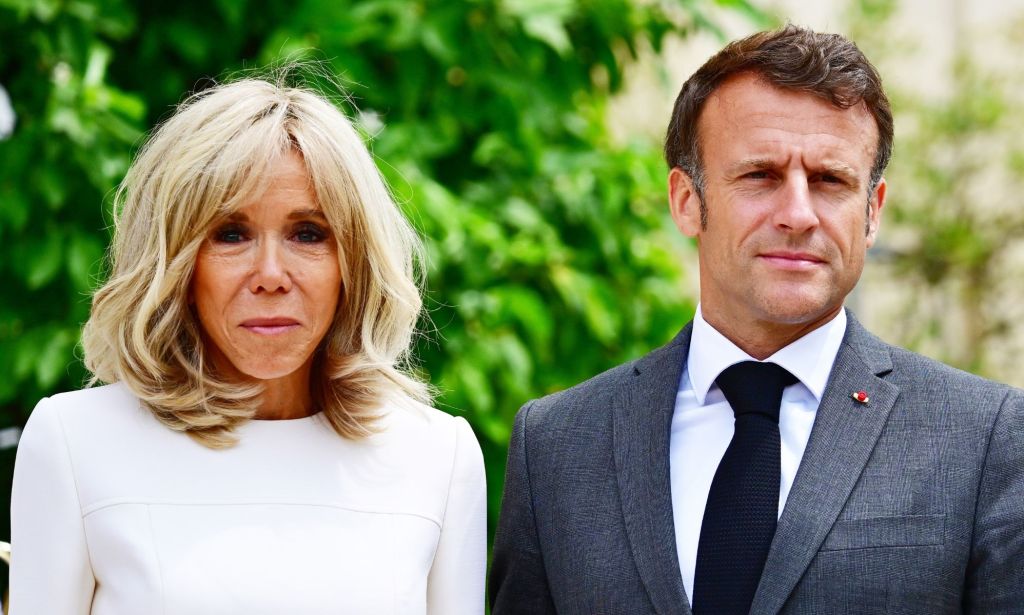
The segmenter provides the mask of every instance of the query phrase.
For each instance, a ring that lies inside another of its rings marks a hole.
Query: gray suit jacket
[[[783,514],[752,607],[751,614],[865,614],[1024,613],[1024,393],[951,368],[881,342],[851,317]],[[619,366],[571,389],[526,404],[517,415],[511,441],[502,510],[494,548],[489,592],[493,614],[691,614],[679,571],[673,525],[668,459],[670,423],[681,372],[688,353],[691,329],[688,325],[671,343],[631,363]],[[850,394],[863,389],[871,396],[868,405],[855,402]]]

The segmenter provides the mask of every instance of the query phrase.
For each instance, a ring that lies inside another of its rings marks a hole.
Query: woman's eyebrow
[[[326,221],[326,217],[321,209],[302,209],[293,211],[288,216],[289,219],[315,218]]]

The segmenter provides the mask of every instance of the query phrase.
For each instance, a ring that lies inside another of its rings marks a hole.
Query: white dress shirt
[[[686,592],[692,602],[697,552],[704,510],[714,475],[734,433],[734,414],[723,394],[714,381],[723,370],[736,363],[755,360],[707,323],[699,305],[694,317],[689,352],[677,393],[670,436],[670,479],[677,552]],[[776,352],[765,360],[787,368],[799,381],[784,390],[780,407],[781,475],[779,511],[781,515],[811,431],[817,410],[846,329],[847,317],[843,309],[833,320]]]

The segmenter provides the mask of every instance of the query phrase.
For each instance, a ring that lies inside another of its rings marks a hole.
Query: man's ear
[[[702,230],[700,198],[694,188],[691,177],[679,167],[673,167],[669,173],[668,180],[669,203],[671,215],[676,225],[683,234],[689,237],[697,237]]]
[[[867,235],[866,246],[869,248],[873,246],[879,229],[881,211],[885,203],[887,186],[884,178],[880,178],[879,182],[875,189],[873,190],[868,203],[867,216]]]

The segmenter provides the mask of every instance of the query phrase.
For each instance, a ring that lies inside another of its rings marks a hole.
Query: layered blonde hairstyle
[[[158,127],[141,150],[116,194],[109,280],[95,293],[82,340],[85,363],[95,382],[123,382],[163,424],[215,449],[234,444],[233,428],[253,417],[261,386],[224,380],[213,370],[198,321],[189,304],[189,289],[198,251],[214,224],[264,193],[271,168],[288,152],[297,152],[305,163],[316,197],[336,238],[342,283],[333,323],[315,353],[310,387],[314,403],[341,437],[358,438],[372,433],[381,403],[395,397],[428,402],[428,388],[408,371],[406,360],[421,307],[417,261],[422,250],[418,237],[396,205],[356,129],[332,103],[310,89],[248,78],[208,89],[185,100],[165,123]]]

